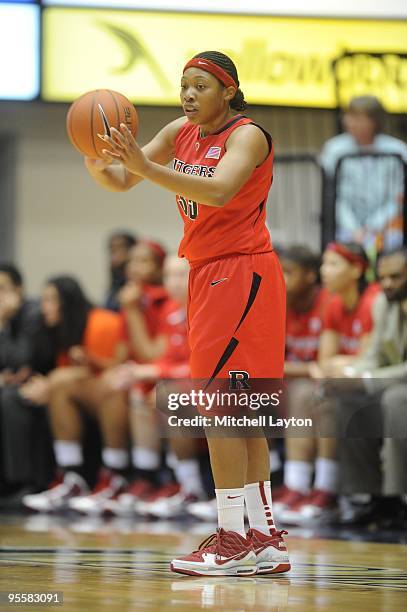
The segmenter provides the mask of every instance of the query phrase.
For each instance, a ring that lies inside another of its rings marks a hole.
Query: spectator
[[[351,363],[367,344],[372,327],[371,306],[374,299],[376,290],[366,285],[365,274],[368,264],[367,256],[360,245],[331,243],[324,252],[321,273],[323,285],[330,292],[334,294],[325,307],[322,330],[318,352],[318,363],[311,363],[309,369],[311,376],[317,379],[341,375],[344,365]],[[280,521],[289,524],[304,524],[314,521],[330,521],[337,517],[338,464],[336,440],[323,435],[318,438],[293,439],[290,449],[292,489],[287,490],[283,506],[280,510]],[[319,417],[322,421],[325,417],[325,407],[323,403],[317,402],[313,389],[303,391],[300,399],[290,403],[290,410],[297,416],[303,416],[304,411]],[[310,487],[315,460],[315,475],[313,488]],[[298,436],[298,432],[286,432],[289,434]]]
[[[132,458],[136,473],[136,478],[125,493],[119,496],[117,500],[105,500],[103,504],[93,496],[79,499],[72,505],[83,512],[95,512],[96,506],[100,512],[107,509],[120,515],[136,511],[167,518],[176,515],[185,510],[190,502],[203,497],[203,487],[200,475],[199,463],[196,457],[196,442],[192,439],[175,438],[171,442],[171,448],[174,454],[173,467],[179,483],[169,483],[159,488],[156,477],[161,461],[161,443],[159,431],[158,414],[155,408],[155,394],[151,389],[160,378],[189,378],[189,349],[187,341],[186,306],[189,268],[186,262],[175,256],[168,256],[165,261],[164,270],[165,285],[173,299],[168,300],[162,309],[156,337],[149,340],[151,346],[148,350],[155,355],[154,343],[158,342],[165,347],[163,354],[148,363],[129,362],[110,371],[109,380],[113,388],[119,389],[135,387],[132,392],[131,409]],[[148,338],[148,331],[144,322],[139,322],[145,326],[144,333]],[[149,383],[147,387],[142,387],[143,383]]]
[[[54,482],[47,491],[32,495],[26,495],[23,499],[24,506],[34,510],[48,511],[63,508],[70,497],[88,492],[85,476],[81,439],[83,425],[78,403],[90,412],[97,403],[102,411],[109,412],[111,405],[126,419],[127,405],[122,394],[111,394],[99,392],[100,385],[95,384],[96,374],[112,363],[119,336],[120,322],[117,314],[94,307],[90,304],[76,280],[70,277],[54,277],[47,282],[43,290],[41,307],[44,320],[44,335],[48,345],[53,347],[57,368],[47,376],[34,376],[21,387],[20,394],[26,401],[40,405],[47,404],[52,432],[55,458],[59,471]],[[105,442],[104,454],[116,456],[111,450],[118,444],[117,439],[124,435],[117,426]]]
[[[117,231],[110,236],[108,244],[110,267],[110,283],[105,302],[105,308],[115,311],[120,310],[120,305],[118,299],[118,294],[121,289],[127,282],[126,273],[126,267],[128,262],[130,249],[137,244],[137,240],[135,236],[125,231]]]
[[[14,265],[3,263],[0,267],[0,377],[3,384],[20,382],[27,377],[32,364],[33,352],[32,339],[40,319],[38,303],[24,298],[22,275]]]
[[[335,204],[336,218],[336,227],[335,238],[339,241],[354,241],[360,243],[370,252],[401,245],[403,238],[403,225],[404,175],[402,163],[388,154],[397,154],[407,163],[407,145],[402,141],[383,133],[385,111],[379,100],[373,96],[361,96],[352,99],[343,116],[344,133],[327,141],[321,152],[320,161],[329,179],[333,181],[340,161],[346,157],[341,164],[340,171],[336,178],[336,200]],[[381,158],[371,154],[384,154]]]
[[[293,413],[296,406],[300,406],[312,396],[315,385],[311,377],[317,358],[325,308],[330,298],[328,292],[320,287],[319,281],[320,257],[305,246],[294,246],[281,252],[280,257],[286,283],[287,299],[286,350],[285,375],[288,383],[286,396],[288,404],[288,412]],[[315,442],[312,438],[300,438],[289,434],[285,440],[284,486],[276,488],[273,497],[273,506],[276,517],[280,518],[283,511],[309,493],[310,487],[308,461],[314,458]]]
[[[317,359],[319,340],[322,327],[322,315],[329,296],[325,290],[320,288],[319,279],[320,256],[311,251],[307,246],[293,246],[280,253],[280,257],[286,282],[287,304],[286,352],[285,375],[291,377],[309,377],[310,373],[309,364]]]
[[[407,525],[407,510],[400,497],[407,493],[406,465],[407,461],[407,252],[404,247],[382,255],[378,262],[378,275],[382,290],[374,305],[374,327],[371,342],[363,355],[344,370],[344,375],[350,378],[344,384],[350,389],[341,398],[340,409],[349,427],[345,432],[346,436],[341,442],[340,451],[343,491],[348,496],[344,501],[344,522],[368,522],[382,511],[387,525],[399,526],[400,515],[405,529]],[[380,434],[382,418],[384,427],[384,464],[383,479],[380,455],[382,444]],[[379,499],[382,492],[388,498],[383,501]],[[362,500],[358,494],[368,494]]]
[[[341,376],[343,372],[343,366],[352,362],[357,354],[361,354],[368,344],[370,333],[372,329],[372,304],[378,294],[379,288],[376,283],[368,285],[365,275],[369,264],[365,251],[360,245],[353,243],[330,243],[325,250],[321,270],[322,283],[330,293],[334,294],[325,312],[322,338],[318,357],[320,372],[324,377],[332,377]]]
[[[87,497],[93,513],[103,511],[105,500],[120,494],[128,484],[123,477],[128,465],[128,399],[125,391],[112,390],[106,383],[106,377],[98,375],[98,371],[108,369],[131,358],[141,363],[160,357],[165,348],[165,340],[156,336],[162,309],[168,300],[168,294],[160,284],[162,279],[162,268],[165,252],[158,243],[143,241],[132,247],[126,269],[127,282],[118,294],[122,310],[119,315],[102,311],[119,322],[119,333],[115,327],[115,342],[109,355],[95,357],[87,347],[71,347],[68,357],[79,366],[56,371],[47,383],[50,393],[49,409],[55,442],[56,461],[63,468],[68,481],[68,495],[65,486],[24,499],[26,505],[34,509],[47,510],[51,504],[56,508],[70,507],[76,508],[77,502],[75,498],[89,493],[84,484],[83,476],[85,468],[81,443],[81,428],[80,408],[84,406],[101,423],[104,436],[104,447],[102,451],[103,468],[94,489],[95,496]],[[155,386],[150,383],[139,386],[144,395]],[[94,338],[103,341],[105,335],[102,331]],[[66,358],[60,365],[68,365]]]
[[[3,504],[14,501],[18,502],[22,494],[40,482],[43,477],[41,444],[37,448],[36,441],[46,442],[47,436],[41,415],[37,414],[35,419],[30,409],[22,402],[18,392],[19,385],[28,378],[33,371],[45,373],[53,367],[54,361],[47,344],[43,344],[41,352],[35,351],[36,337],[41,324],[40,310],[37,303],[24,297],[23,281],[21,273],[14,265],[4,263],[0,265],[0,490],[4,498]]]
[[[168,299],[168,294],[162,283],[163,265],[166,253],[159,243],[148,241],[141,241],[131,249],[126,271],[127,282],[123,287],[118,296],[121,307],[122,333],[122,341],[130,347],[129,357],[140,363],[152,360],[162,354],[165,348],[165,344],[160,338],[156,338],[156,332],[160,317],[161,310]]]

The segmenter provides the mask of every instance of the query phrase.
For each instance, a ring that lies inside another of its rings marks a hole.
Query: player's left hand
[[[88,357],[84,348],[80,346],[73,346],[69,349],[68,354],[69,358],[72,364],[77,365],[88,365]]]
[[[129,282],[118,292],[118,299],[119,303],[122,308],[131,308],[137,305],[142,295],[142,288],[140,283]]]
[[[111,136],[105,135],[98,135],[104,142],[109,145],[109,149],[103,150],[122,163],[125,168],[131,173],[136,175],[143,176],[148,166],[149,162],[130,131],[123,122],[120,126],[120,131],[111,127]]]
[[[324,373],[320,366],[315,362],[310,362],[308,367],[309,373],[310,378],[316,380],[324,378]]]
[[[19,392],[22,397],[27,400],[36,405],[45,405],[49,402],[50,388],[50,384],[47,376],[37,375],[32,377],[29,381],[24,384],[20,386]]]
[[[323,371],[326,378],[342,378],[346,377],[345,373],[344,371],[349,364],[350,361],[349,356],[343,355],[335,355],[326,361],[324,365]]]
[[[105,381],[110,388],[114,390],[126,390],[130,388],[138,379],[137,372],[138,364],[131,362],[127,362],[129,363],[122,364],[111,369],[105,374]]]

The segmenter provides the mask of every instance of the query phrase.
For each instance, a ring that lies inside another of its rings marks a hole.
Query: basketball
[[[67,116],[66,125],[69,138],[74,147],[85,156],[92,158],[103,157],[102,150],[108,146],[97,135],[104,134],[110,135],[110,129],[113,127],[119,130],[120,124],[124,123],[135,137],[137,133],[138,123],[138,115],[133,105],[123,94],[107,89],[100,89],[85,93],[71,104]]]

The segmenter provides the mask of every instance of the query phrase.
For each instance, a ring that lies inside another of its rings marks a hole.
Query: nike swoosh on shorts
[[[213,286],[214,286],[218,284],[227,280],[228,280],[227,276],[226,278],[218,279],[220,280],[213,281],[210,283],[212,287]]]

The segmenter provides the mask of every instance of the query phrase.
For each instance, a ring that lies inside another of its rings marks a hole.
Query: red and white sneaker
[[[282,513],[293,505],[301,501],[307,497],[307,495],[297,490],[291,489],[284,485],[275,490],[272,496],[273,498],[273,512],[276,518],[280,519]]]
[[[282,512],[279,518],[280,521],[285,524],[301,526],[319,523],[323,524],[333,522],[338,516],[337,498],[334,494],[321,490],[313,489],[305,498],[294,504]]]
[[[115,498],[126,490],[127,481],[120,475],[106,469],[100,470],[98,481],[92,492],[88,495],[71,499],[68,504],[71,509],[85,514],[96,515],[102,514],[108,510],[107,502]]]
[[[151,495],[157,491],[157,489],[148,479],[138,479],[131,483],[124,492],[118,495],[116,499],[108,500],[106,503],[106,509],[116,515],[121,516],[131,515],[135,513],[135,507],[137,502],[148,499]]]
[[[285,543],[282,536],[288,532],[284,530],[280,531],[276,531],[271,535],[264,534],[256,529],[249,529],[247,537],[251,542],[256,556],[257,574],[274,574],[288,572],[291,568]]]
[[[135,512],[143,516],[148,516],[150,513],[150,508],[152,504],[159,500],[163,500],[179,493],[180,491],[180,486],[178,483],[170,482],[154,490],[149,496],[142,500],[137,500],[135,503]]]
[[[198,550],[186,556],[173,559],[170,566],[171,571],[183,574],[202,576],[219,576],[223,575],[242,576],[250,576],[256,574],[257,570],[256,563],[256,556],[252,546],[251,539],[246,538],[235,532],[231,531],[226,531],[219,527],[217,531],[202,542]]]
[[[64,474],[59,474],[46,491],[35,494],[25,495],[22,499],[23,505],[31,510],[39,512],[49,512],[67,509],[70,501],[84,495],[89,494],[89,489],[84,479],[78,474],[74,472],[67,472]]]

